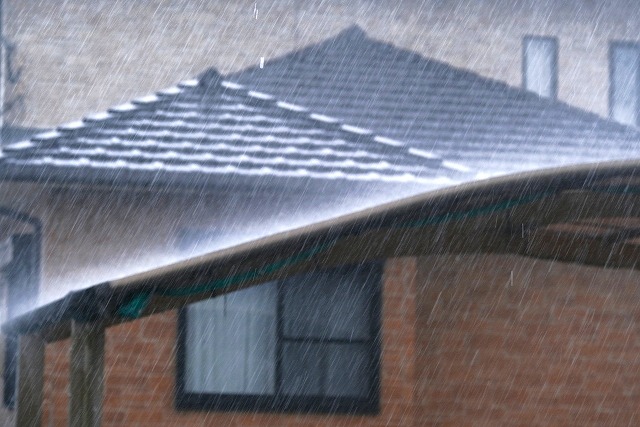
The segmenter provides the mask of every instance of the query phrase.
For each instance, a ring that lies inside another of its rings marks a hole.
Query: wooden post
[[[101,425],[104,375],[104,326],[93,323],[83,323],[73,320],[71,330],[70,392],[69,426],[74,427],[96,427]]]
[[[19,337],[18,375],[17,405],[16,424],[18,427],[29,426],[40,426],[42,421],[43,382],[44,368],[44,359],[45,343],[42,337],[36,334],[30,335],[23,335]]]

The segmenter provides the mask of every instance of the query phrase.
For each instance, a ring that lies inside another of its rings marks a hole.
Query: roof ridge
[[[407,48],[401,47],[389,42],[372,37],[365,32],[367,41],[389,47],[415,58],[448,68],[453,72],[467,76],[485,85],[502,87],[510,93],[533,99],[544,104],[551,105],[582,114],[586,117],[607,123],[614,126],[634,132],[640,135],[640,130],[633,127],[615,121],[610,118],[602,116],[596,113],[570,104],[558,98],[554,99],[540,96],[521,87],[513,85],[500,79],[485,76],[475,71],[452,64],[443,60],[433,58]],[[309,47],[318,46],[318,44]]]
[[[483,75],[477,72],[424,54],[371,36],[360,25],[354,24],[344,29],[335,35],[326,39],[283,54],[266,62],[264,66],[269,67],[271,63],[290,60],[304,62],[309,58],[313,58],[321,52],[334,50],[336,44],[348,44],[356,42],[367,43],[368,47],[357,46],[357,51],[366,56],[367,48],[390,49],[395,56],[395,61],[421,62],[445,69],[450,73],[469,82],[476,83],[489,90],[502,90],[512,97],[516,97],[528,102],[536,102],[543,106],[555,107],[562,111],[580,115],[583,119],[594,121],[612,127],[621,132],[630,132],[640,136],[640,130],[630,126],[622,124],[600,114],[569,104],[561,99],[551,99],[540,96],[523,88],[498,79]],[[258,66],[251,66],[232,74],[236,75],[248,72],[257,71]]]
[[[331,39],[346,38],[369,38],[368,34],[362,27],[357,24],[352,24],[339,32]]]
[[[219,87],[220,83],[223,79],[222,75],[218,71],[215,67],[211,67],[204,72],[199,75],[198,79],[200,85],[207,89],[214,89]]]
[[[210,68],[196,78],[184,80],[171,87],[108,108],[107,111],[86,115],[82,119],[63,124],[19,142],[8,145],[3,148],[17,158],[29,153],[41,153],[42,159],[38,164],[43,165],[52,164],[56,161],[58,165],[89,164],[90,160],[84,157],[75,160],[54,160],[49,153],[50,149],[64,145],[64,138],[69,137],[73,138],[74,133],[85,128],[102,127],[103,122],[106,126],[112,120],[125,119],[134,112],[149,109],[153,111],[153,105],[160,102],[174,102],[179,94],[198,90],[200,95],[215,95],[226,90],[239,91],[236,96],[247,99],[249,104],[254,102],[267,103],[269,107],[284,110],[285,117],[296,118],[315,122],[314,126],[318,129],[324,128],[332,132],[347,133],[344,139],[349,142],[360,142],[362,137],[366,146],[368,142],[396,147],[399,151],[385,154],[392,157],[405,157],[414,161],[409,160],[406,165],[410,170],[406,170],[403,174],[379,178],[385,181],[409,180],[415,183],[433,183],[439,180],[450,180],[446,173],[440,172],[433,177],[423,175],[432,166],[438,170],[445,169],[453,173],[471,172],[471,168],[445,160],[434,153],[412,149],[406,143],[376,134],[371,130],[348,124],[337,118],[311,112],[305,107],[280,100],[269,94],[256,91],[237,83],[224,79],[215,68]],[[343,171],[338,170],[334,173],[349,179],[366,179],[365,174],[357,178],[346,176]],[[110,163],[109,168],[116,167],[119,162],[125,167],[127,162],[120,159]],[[428,164],[424,159],[432,160],[433,165]],[[11,158],[0,154],[5,160]],[[281,176],[290,176],[290,171]],[[369,175],[378,173],[370,170]],[[327,174],[323,177],[330,177],[333,173]],[[394,163],[387,160],[383,163]],[[145,163],[144,167],[151,166]],[[69,149],[62,147],[63,151]]]
[[[179,82],[175,85],[167,88],[156,91],[155,93],[135,98],[127,102],[108,107],[106,111],[91,113],[82,117],[81,119],[65,123],[51,128],[32,136],[28,139],[24,140],[2,147],[2,154],[4,158],[4,151],[21,150],[27,148],[33,148],[35,143],[41,143],[46,142],[50,144],[55,144],[55,140],[63,135],[65,131],[70,131],[80,129],[88,125],[86,123],[101,122],[112,118],[117,114],[121,114],[137,110],[141,108],[162,100],[162,96],[173,96],[181,93],[187,88],[194,87],[200,84],[201,79],[187,79]],[[212,68],[202,74],[213,80],[214,79],[216,70]]]
[[[449,161],[431,151],[421,150],[410,147],[407,143],[377,134],[371,130],[349,124],[338,118],[312,112],[306,107],[280,100],[274,95],[250,89],[238,83],[226,79],[213,67],[203,73],[196,79],[190,79],[179,82],[177,86],[183,89],[199,86],[206,87],[208,93],[214,88],[221,86],[227,89],[236,90],[244,90],[248,97],[265,102],[269,102],[282,109],[287,110],[290,115],[295,114],[320,123],[333,129],[369,138],[373,142],[405,149],[406,153],[414,157],[418,157],[422,159],[440,160],[443,167],[458,172],[471,172],[471,168],[456,162]],[[135,99],[130,103],[123,104],[109,109],[123,113],[134,109],[129,109],[129,105],[136,106],[132,103],[143,103],[148,104],[159,101],[159,97],[147,103],[141,100],[150,99],[147,96]],[[356,25],[351,31],[363,31]],[[59,126],[56,131],[61,130],[63,126]],[[61,135],[58,131],[58,136],[48,138],[55,138]],[[122,107],[121,111],[115,109]]]
[[[408,144],[404,142],[380,135],[369,129],[348,124],[344,121],[334,117],[312,112],[306,107],[291,103],[279,100],[273,95],[255,91],[247,88],[243,85],[227,80],[222,80],[220,84],[232,90],[246,90],[246,95],[253,98],[263,101],[270,102],[280,108],[288,111],[288,114],[295,114],[319,122],[336,130],[366,137],[375,143],[404,148],[407,154],[424,159],[440,160],[443,167],[459,172],[471,172],[472,169],[462,164],[444,159],[444,158],[432,152],[413,148]]]

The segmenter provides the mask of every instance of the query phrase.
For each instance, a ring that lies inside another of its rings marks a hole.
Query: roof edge
[[[429,192],[336,218],[263,238],[142,273],[100,284],[71,293],[63,298],[9,320],[2,326],[5,333],[24,334],[47,328],[68,320],[93,321],[109,318],[121,321],[131,320],[118,313],[118,306],[135,292],[142,292],[148,296],[157,289],[162,280],[185,271],[197,271],[215,275],[218,268],[234,266],[232,270],[237,272],[237,265],[267,254],[273,257],[277,249],[284,249],[287,254],[307,251],[315,244],[350,235],[355,230],[360,233],[394,224],[395,219],[407,217],[414,210],[431,215],[445,215],[461,200],[469,199],[486,203],[486,198],[503,199],[511,197],[524,198],[537,194],[558,193],[562,191],[592,189],[599,179],[621,176],[634,179],[640,176],[640,158],[632,161],[600,163],[549,169],[494,178]]]

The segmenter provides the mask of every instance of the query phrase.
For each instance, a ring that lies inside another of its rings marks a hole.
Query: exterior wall
[[[104,0],[73,0],[62,2],[42,2],[38,0],[5,0],[6,35],[16,46],[14,68],[22,70],[18,83],[9,85],[9,100],[18,101],[10,111],[7,123],[29,127],[54,126],[150,92],[197,74],[213,65],[225,73],[257,65],[263,56],[267,60],[332,36],[352,24],[358,24],[374,37],[517,86],[521,85],[521,42],[525,34],[558,36],[559,40],[559,98],[567,102],[603,115],[608,115],[608,46],[610,39],[640,41],[640,8],[635,0],[541,2],[534,0],[455,0],[386,2],[377,0],[336,1],[310,0],[209,1],[197,0],[158,0],[139,2]],[[258,19],[254,19],[254,5],[258,10]]]
[[[377,426],[422,425],[415,419],[416,409],[414,400],[416,343],[415,322],[415,298],[416,260],[411,258],[387,260],[383,277],[383,284],[381,409],[379,414],[374,416],[319,415],[233,412],[223,413],[193,411],[175,412],[173,403],[175,379],[175,356],[177,313],[173,311],[107,329],[105,364],[106,383],[103,416],[103,426],[135,425],[140,426],[187,425],[264,426]],[[66,425],[68,413],[69,340],[47,345],[46,353],[44,425]]]
[[[640,290],[637,286],[640,273],[629,270],[613,270],[506,255],[453,255],[387,260],[384,273],[381,414],[364,417],[253,413],[176,412],[173,408],[177,313],[170,312],[111,328],[107,331],[106,358],[105,425],[173,425],[179,423],[186,425],[473,425],[570,425],[637,424],[640,413],[637,403],[640,398],[640,342],[637,338],[640,331]],[[68,406],[68,340],[46,346],[45,415],[48,425],[64,425]]]
[[[174,192],[71,187],[66,189],[27,184],[0,183],[0,205],[24,212],[41,220],[44,232],[43,241],[41,302],[46,302],[62,296],[71,290],[158,267],[196,254],[179,248],[180,240],[185,229],[218,232],[218,239],[199,249],[200,253],[227,246],[333,216],[332,209],[354,210],[349,204],[318,200],[312,203],[303,196],[255,190],[251,193],[196,193],[178,190]],[[25,229],[0,217],[0,240]],[[312,198],[318,198],[317,194],[307,194]]]
[[[511,256],[470,256],[421,257],[418,269],[417,302],[417,349],[418,395],[419,418],[427,425],[636,425],[640,419],[640,340],[640,290],[638,286],[639,272],[627,270],[612,270]]]
[[[175,259],[178,234],[182,227],[215,226],[220,209],[218,204],[222,198],[202,197],[196,198],[186,194],[154,194],[146,192],[121,192],[105,190],[57,189],[47,189],[34,185],[20,185],[2,184],[0,191],[2,205],[25,212],[40,219],[43,225],[42,284],[41,295],[44,300],[59,297],[76,288],[93,284]]]

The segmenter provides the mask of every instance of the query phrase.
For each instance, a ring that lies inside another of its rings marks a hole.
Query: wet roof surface
[[[251,90],[222,78],[215,70],[209,70],[198,79],[184,81],[176,86],[59,127],[3,148],[2,166],[20,175],[30,175],[44,180],[52,173],[64,177],[104,177],[106,181],[142,177],[141,181],[197,181],[203,176],[239,176],[258,179],[273,177],[406,183],[432,184],[438,186],[467,171],[463,165],[449,162],[430,152],[409,147],[402,142],[374,134],[371,130],[345,124],[341,119],[315,113],[302,106],[280,101],[268,94]]]
[[[352,27],[330,39],[265,63],[263,69],[256,67],[229,76],[234,80],[261,88],[287,101],[301,104],[324,114],[331,115],[435,153],[441,157],[460,162],[483,174],[491,175],[594,161],[626,159],[640,156],[640,132],[563,103],[543,98],[526,91],[373,39],[358,27]]]
[[[291,187],[293,183],[315,181],[343,183],[348,181],[421,185],[426,191],[488,176],[588,162],[640,158],[640,132],[585,111],[528,92],[373,39],[355,26],[328,40],[225,78],[213,70],[206,71],[201,77],[112,108],[5,147],[0,165],[2,177],[35,180],[123,182],[199,185],[227,185],[238,180],[247,185],[279,178],[275,185]]]

